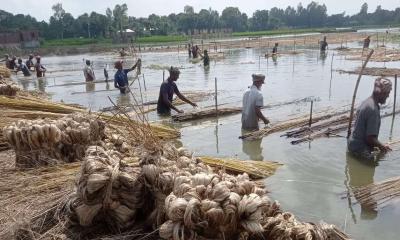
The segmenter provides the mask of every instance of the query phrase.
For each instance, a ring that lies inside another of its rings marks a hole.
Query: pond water
[[[246,159],[279,161],[284,164],[275,175],[265,181],[272,198],[279,200],[285,210],[295,213],[301,220],[317,222],[322,219],[329,223],[335,224],[343,229],[355,239],[396,239],[400,233],[398,221],[400,214],[400,203],[388,206],[377,211],[361,209],[354,198],[348,198],[344,192],[353,187],[364,185],[400,175],[400,152],[396,151],[388,154],[379,162],[378,166],[368,166],[346,155],[346,138],[318,139],[310,143],[291,145],[290,140],[279,136],[283,133],[272,134],[260,141],[243,141],[237,138],[241,135],[240,114],[224,117],[186,123],[173,123],[168,119],[161,119],[154,113],[149,113],[149,119],[153,121],[161,121],[179,128],[182,134],[180,141],[198,155],[206,155]],[[251,73],[266,73],[266,83],[262,89],[265,104],[273,103],[308,97],[319,100],[314,103],[315,111],[328,108],[349,107],[357,75],[339,74],[336,69],[353,69],[361,65],[361,61],[350,61],[333,50],[329,50],[326,56],[321,56],[317,50],[297,48],[303,54],[279,56],[276,61],[262,57],[268,49],[223,49],[225,59],[211,62],[209,69],[205,69],[201,64],[191,64],[185,52],[175,53],[147,53],[142,55],[143,64],[142,71],[145,77],[146,89],[142,94],[145,101],[156,100],[163,75],[163,70],[154,69],[154,66],[181,66],[181,76],[177,83],[181,91],[214,91],[215,77],[219,88],[218,103],[227,106],[241,106],[242,94],[251,83]],[[103,79],[103,67],[120,58],[112,54],[94,54],[43,58],[43,63],[49,71],[46,78],[42,79],[17,77],[20,84],[27,89],[37,89],[52,94],[53,100],[80,104],[95,110],[112,105],[107,97],[120,104],[125,104],[132,101],[132,96],[121,96],[119,91],[115,90],[112,82],[87,85],[56,86],[70,83],[83,81],[83,59],[92,59],[98,81]],[[272,122],[288,119],[294,116],[308,114],[310,106],[309,102],[294,104],[263,110]],[[383,142],[400,138],[400,115],[392,123],[392,118],[383,118],[380,138]],[[374,77],[363,76],[359,89],[357,103],[366,98],[372,93]],[[391,63],[369,63],[368,66],[400,67],[398,62]],[[200,107],[213,106],[214,98],[199,103]],[[138,80],[133,84],[135,96],[140,99]],[[126,58],[125,68],[133,64],[133,59]],[[190,112],[191,106],[184,105],[178,107]],[[358,43],[351,43],[348,47],[360,47]],[[393,93],[388,100],[388,104],[393,103]],[[114,76],[114,70],[110,67],[109,75]],[[331,49],[338,47],[332,44]],[[144,83],[141,77],[141,88]]]

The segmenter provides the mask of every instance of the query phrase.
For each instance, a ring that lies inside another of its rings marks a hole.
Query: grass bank
[[[237,37],[251,37],[270,36],[277,35],[294,34],[315,33],[321,33],[342,32],[346,32],[355,31],[352,29],[346,29],[326,28],[307,28],[303,29],[280,29],[264,31],[244,32],[236,32],[232,34],[232,36]]]

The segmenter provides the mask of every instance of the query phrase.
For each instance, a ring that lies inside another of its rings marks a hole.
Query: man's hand
[[[194,107],[198,107],[198,105],[197,104],[192,102],[191,105]]]
[[[392,150],[389,145],[385,144],[387,145],[383,145],[379,147],[380,151],[384,153],[386,153],[390,151],[392,151]]]
[[[268,125],[270,123],[269,118],[268,120],[267,118],[263,120],[265,125]]]

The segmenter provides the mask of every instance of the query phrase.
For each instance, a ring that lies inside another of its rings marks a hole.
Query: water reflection
[[[375,169],[378,165],[378,162],[373,161],[361,160],[354,157],[348,152],[346,155],[346,167],[345,171],[346,179],[345,184],[349,191],[350,190],[371,184],[374,182]],[[378,215],[378,211],[376,209],[377,203],[375,202],[372,207],[361,204],[360,219],[367,220],[371,220],[375,219]],[[350,195],[348,195],[349,207],[353,215],[353,219],[356,223],[356,218],[352,206]],[[358,202],[361,197],[365,198],[367,196],[360,196],[359,194],[355,194],[354,196]]]
[[[242,151],[247,155],[248,155],[250,160],[258,160],[262,161],[264,158],[262,154],[262,152],[263,148],[261,147],[262,139],[261,137],[261,139],[253,140],[242,140]],[[249,132],[248,131],[242,130],[242,135],[243,135]]]
[[[116,101],[117,106],[126,106],[130,104],[131,99],[131,95],[129,94],[118,94]]]
[[[91,83],[89,82],[87,83],[86,84],[86,92],[91,92],[95,91],[95,83]]]
[[[277,67],[278,62],[277,59],[278,59],[277,55],[272,55],[272,59],[275,67],[276,65]]]
[[[327,55],[328,55],[326,51],[321,51],[320,54],[320,58],[323,66],[324,64],[325,66],[325,60],[327,59]]]

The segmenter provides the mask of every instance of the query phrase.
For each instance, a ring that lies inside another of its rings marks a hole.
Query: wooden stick
[[[216,116],[218,119],[218,104],[217,89],[217,78],[215,78],[215,102]]]
[[[331,78],[332,80],[333,72],[333,63],[334,57],[334,53],[332,54],[331,67]]]
[[[354,108],[356,96],[360,81],[364,70],[371,57],[374,52],[374,50],[371,50],[367,57],[366,61],[364,62],[359,74],[354,91],[353,95],[351,108],[350,113],[348,128],[348,131],[347,138],[349,138],[351,134],[351,128],[354,115]]]
[[[163,83],[165,80],[165,70],[163,70]]]
[[[143,76],[144,87],[145,91],[147,91],[146,82],[145,81],[145,77],[143,73],[142,78]]]
[[[141,86],[140,79],[138,79],[140,93],[141,99],[141,104],[143,105],[144,102],[143,101],[142,89]]]
[[[312,121],[313,106],[313,100],[311,101],[310,116],[309,123],[309,127],[311,127]]]
[[[394,91],[394,96],[393,111],[393,119],[395,118],[396,106],[397,90],[397,73],[395,76]]]

